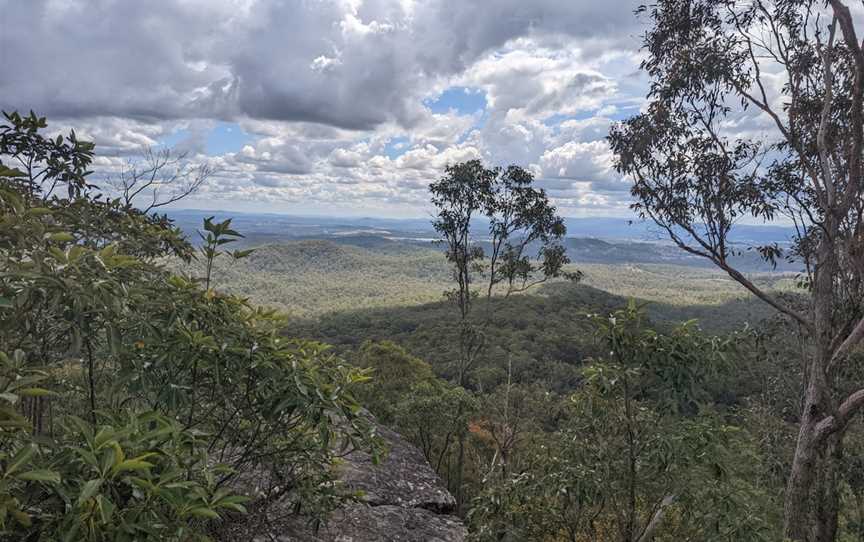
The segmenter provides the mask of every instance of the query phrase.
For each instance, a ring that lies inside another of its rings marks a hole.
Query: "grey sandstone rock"
[[[364,501],[373,506],[393,505],[409,508],[422,508],[441,514],[451,514],[455,508],[455,501],[452,495],[442,488],[440,479],[429,465],[420,451],[396,433],[384,427],[379,427],[379,434],[387,442],[388,453],[384,461],[379,465],[374,465],[370,456],[363,452],[354,452],[345,457],[345,463],[339,467],[339,477],[352,489],[362,491],[365,495]]]
[[[284,542],[463,542],[467,536],[466,528],[458,517],[452,516],[455,506],[454,498],[442,486],[439,478],[419,450],[393,431],[379,426],[379,433],[387,445],[388,452],[381,464],[375,465],[368,454],[358,451],[348,454],[338,468],[339,477],[348,488],[361,491],[364,495],[362,503],[351,504],[334,512],[327,523],[316,530],[304,518],[274,511],[273,517],[282,517],[279,521],[261,522],[230,526],[220,538],[227,541]],[[254,504],[249,507],[254,516]],[[278,509],[279,503],[272,505]]]

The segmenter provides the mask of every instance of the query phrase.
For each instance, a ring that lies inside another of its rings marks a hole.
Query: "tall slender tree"
[[[847,382],[839,376],[864,341],[864,221],[864,181],[862,177],[862,104],[864,100],[864,52],[850,9],[840,0],[661,0],[636,12],[649,17],[652,25],[643,37],[646,57],[642,65],[652,79],[645,111],[613,128],[609,137],[619,172],[632,178],[636,212],[658,224],[679,247],[713,263],[752,293],[796,323],[807,342],[797,443],[786,489],[784,513],[784,537],[796,541],[829,541],[836,537],[839,496],[837,482],[843,438],[851,420],[864,404],[864,382]],[[797,304],[760,287],[735,268],[734,256],[744,249],[729,239],[735,223],[746,217],[768,220],[783,217],[798,227],[791,249],[775,245],[754,247],[770,262],[784,256],[799,261],[808,300]]]
[[[570,261],[561,242],[566,233],[566,226],[544,191],[533,186],[534,178],[529,172],[518,166],[486,168],[478,159],[446,167],[444,178],[431,184],[432,202],[438,211],[433,225],[446,249],[447,258],[452,263],[455,288],[445,294],[459,308],[460,351],[456,366],[456,381],[463,387],[468,385],[468,378],[485,343],[484,330],[490,325],[493,314],[492,299],[497,287],[504,297],[521,292],[555,277],[579,278],[580,274],[565,271],[564,266]],[[474,311],[477,300],[482,300],[481,310]]]
[[[566,233],[565,221],[557,215],[544,190],[533,187],[533,175],[518,166],[486,168],[478,159],[446,167],[444,178],[429,185],[433,202],[438,212],[433,224],[446,248],[447,259],[452,263],[455,288],[445,294],[457,305],[459,312],[458,328],[459,354],[455,362],[456,384],[467,388],[470,375],[486,343],[486,331],[493,318],[492,299],[497,285],[505,297],[520,292],[554,277],[564,276],[574,279],[580,275],[563,270],[569,260],[560,241]],[[463,501],[462,483],[466,431],[458,434],[457,447],[456,490],[457,510],[461,510]],[[489,227],[485,236],[477,237],[479,220],[484,220]],[[478,298],[485,300],[480,312],[474,309]],[[490,247],[489,255],[484,250],[484,243]]]

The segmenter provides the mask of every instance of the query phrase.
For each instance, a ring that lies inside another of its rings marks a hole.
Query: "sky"
[[[629,216],[629,183],[614,172],[605,136],[611,123],[639,112],[649,83],[640,70],[640,37],[646,25],[633,14],[637,2],[621,0],[0,0],[0,108],[47,115],[51,131],[71,129],[97,144],[96,177],[110,174],[146,147],[172,147],[198,161],[209,161],[219,172],[194,196],[177,205],[188,208],[321,214],[416,217],[429,215],[428,184],[440,177],[446,164],[477,158],[490,165],[518,164],[529,169],[566,216]]]

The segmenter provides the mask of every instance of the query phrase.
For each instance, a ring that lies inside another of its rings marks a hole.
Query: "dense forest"
[[[8,111],[0,122],[0,540],[217,540],[250,511],[264,518],[273,502],[319,527],[342,505],[363,498],[337,482],[336,470],[347,450],[361,450],[377,461],[387,455],[377,424],[391,428],[417,447],[455,499],[455,511],[476,541],[768,541],[819,542],[864,540],[864,388],[864,52],[852,12],[841,1],[736,2],[664,0],[637,12],[648,21],[642,66],[652,84],[641,112],[612,126],[608,139],[618,173],[632,184],[633,212],[669,238],[657,259],[633,259],[654,246],[578,239],[529,168],[490,166],[477,159],[449,164],[428,187],[434,245],[363,234],[283,241],[265,232],[246,240],[229,219],[205,218],[191,239],[163,209],[193,193],[212,173],[204,167],[184,171],[187,184],[159,193],[157,179],[170,154],[149,154],[159,169],[103,184],[94,173],[98,149],[74,132],[55,134],[44,117]],[[790,242],[743,245],[733,233],[738,222],[779,222],[796,231]],[[767,119],[775,139],[729,133],[729,125],[754,109]],[[768,99],[767,78],[781,87],[782,103]],[[264,469],[269,477],[249,483],[250,475]]]
[[[75,139],[44,139],[44,119],[10,114],[2,130],[6,153],[34,158],[30,171],[4,166],[4,358],[6,532],[15,538],[69,535],[67,539],[184,539],[217,534],[220,522],[243,513],[250,496],[232,491],[237,476],[277,457],[284,476],[267,497],[295,499],[300,512],[321,518],[350,495],[322,488],[334,459],[331,442],[342,441],[380,452],[360,406],[416,444],[457,497],[459,509],[477,539],[618,539],[620,529],[657,530],[654,539],[771,539],[781,520],[779,497],[794,441],[795,396],[800,380],[796,331],[752,297],[736,295],[729,281],[710,271],[666,266],[582,266],[551,250],[556,265],[517,252],[533,238],[555,246],[554,215],[541,211],[539,228],[520,218],[500,228],[498,274],[489,273],[490,259],[466,246],[468,318],[460,319],[457,291],[441,296],[453,282],[454,254],[390,242],[353,246],[324,241],[306,241],[234,251],[224,249],[241,236],[226,222],[205,221],[196,249],[165,218],[104,197],[86,180],[93,146]],[[533,207],[554,211],[523,171],[509,170],[517,180],[503,192],[494,186],[509,174],[469,162],[470,179],[489,177],[488,201],[533,201]],[[859,533],[854,436],[850,430],[841,531]],[[786,275],[764,275],[756,282],[792,301],[804,297]],[[461,351],[466,327],[484,325],[468,360]],[[291,311],[289,319],[250,304],[247,296]],[[42,192],[42,179],[63,184],[63,197]],[[644,294],[640,301],[587,285],[588,281],[618,292]],[[444,180],[462,182],[455,167]]]

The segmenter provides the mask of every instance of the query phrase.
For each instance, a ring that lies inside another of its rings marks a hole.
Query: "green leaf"
[[[107,524],[110,520],[116,507],[111,500],[104,496],[101,495],[97,497],[98,506],[102,522]]]
[[[121,462],[114,467],[113,470],[116,473],[126,471],[142,470],[151,468],[155,465],[144,460],[134,459],[130,459]]]
[[[205,507],[197,507],[191,509],[188,513],[193,516],[211,519],[219,519],[220,517],[217,512],[209,508]]]
[[[71,234],[67,232],[60,232],[49,235],[51,240],[57,242],[71,242],[75,240],[75,237]]]
[[[32,521],[30,515],[16,508],[14,508],[9,510],[9,512],[20,525],[26,528],[28,528],[32,525]]]
[[[117,461],[115,461],[116,455],[114,450],[110,448],[103,450],[101,459],[100,464],[100,471],[104,476],[116,465]]]
[[[99,489],[102,483],[102,479],[95,479],[87,482],[83,486],[78,498],[77,503],[79,507],[83,505],[86,501],[93,497]]]
[[[0,164],[0,177],[26,177],[25,173],[15,168],[10,168]]]
[[[28,444],[21,448],[10,461],[5,472],[5,476],[11,475],[27,463],[35,451],[33,446]]]
[[[20,480],[48,482],[52,483],[59,484],[61,480],[60,474],[56,472],[45,469],[38,469],[19,474],[15,478]]]
[[[40,388],[30,387],[32,388],[21,388],[14,390],[20,395],[31,397],[56,396],[56,393],[46,389]]]
[[[226,508],[237,512],[243,514],[247,514],[248,512],[246,508],[242,505],[238,503],[228,502],[220,502],[217,506],[221,508]]]
[[[105,426],[100,428],[96,434],[94,439],[94,443],[97,448],[102,448],[105,444],[112,445],[111,442],[116,434],[116,432],[110,427]]]
[[[59,262],[64,263],[67,261],[66,255],[63,251],[56,247],[52,246],[53,247],[49,247],[49,251],[54,258]]]

